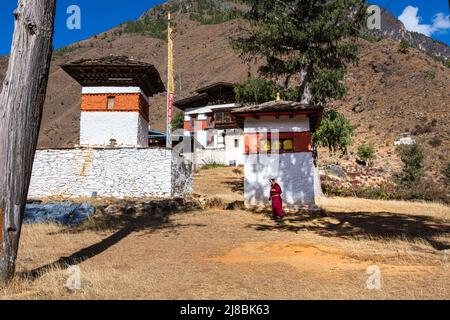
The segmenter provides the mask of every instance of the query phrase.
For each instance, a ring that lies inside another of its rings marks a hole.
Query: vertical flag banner
[[[172,35],[173,29],[171,23],[171,15],[169,12],[168,17],[168,64],[167,87],[167,122],[166,129],[167,127],[166,138],[166,147],[171,149],[172,145],[172,123],[174,103],[174,93],[175,89],[174,80],[174,72],[173,49],[173,42]]]

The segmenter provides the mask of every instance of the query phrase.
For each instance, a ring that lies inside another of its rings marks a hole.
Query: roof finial
[[[281,97],[280,92],[277,92],[276,97],[276,101],[280,101],[281,99]]]

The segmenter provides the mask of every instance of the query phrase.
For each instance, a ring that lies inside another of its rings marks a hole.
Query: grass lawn
[[[439,204],[368,200],[351,198],[325,198],[319,203],[322,213],[302,213],[288,215],[283,222],[272,221],[268,214],[238,210],[183,208],[170,211],[148,209],[144,203],[118,202],[113,214],[98,214],[95,218],[78,229],[70,230],[54,225],[28,225],[24,227],[18,261],[18,274],[11,286],[0,290],[0,298],[7,299],[450,299],[450,208]],[[221,198],[225,203],[242,199],[242,168],[216,168],[200,171],[195,177],[195,192],[204,196]],[[81,275],[81,289],[71,292],[64,288],[68,278],[67,266],[75,261],[79,264]],[[381,290],[367,290],[367,268],[375,264],[381,272]]]

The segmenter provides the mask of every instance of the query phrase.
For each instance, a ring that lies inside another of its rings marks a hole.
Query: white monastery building
[[[111,56],[103,58],[79,60],[61,67],[81,85],[80,124],[80,146],[75,148],[53,149],[39,149],[36,153],[29,192],[29,197],[34,199],[47,198],[54,196],[72,198],[97,196],[102,197],[129,198],[182,196],[192,192],[192,174],[191,167],[183,161],[179,154],[163,147],[149,147],[149,100],[154,95],[165,91],[160,75],[153,65],[133,60],[123,56]]]
[[[240,129],[230,111],[240,106],[240,104],[236,103],[234,91],[234,84],[222,82],[218,82],[196,90],[196,94],[190,97],[175,102],[175,106],[179,109],[184,111],[185,116],[184,121],[184,136],[192,141],[191,151],[193,151],[194,162],[199,165],[215,162],[226,165],[244,165],[244,138],[242,129]]]
[[[312,134],[318,124],[322,115],[322,108],[315,106],[281,100],[268,102],[260,105],[244,106],[231,111],[244,128],[244,171],[245,179],[244,183],[245,205],[251,208],[265,207],[269,202],[269,196],[270,188],[269,179],[274,178],[279,184],[283,191],[282,197],[285,209],[294,210],[307,208],[311,209],[315,208],[315,195],[320,183],[312,145]]]

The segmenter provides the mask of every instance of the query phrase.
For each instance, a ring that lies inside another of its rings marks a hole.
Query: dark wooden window
[[[215,119],[216,123],[220,124],[227,123],[232,123],[233,121],[233,119],[230,113],[231,112],[216,112],[215,115]]]

